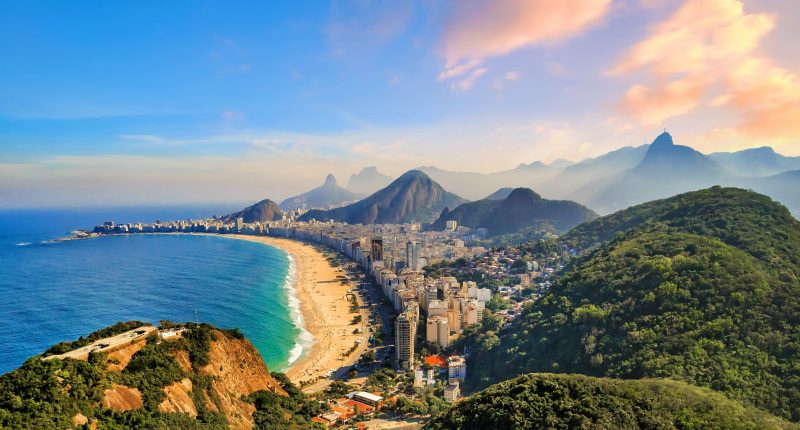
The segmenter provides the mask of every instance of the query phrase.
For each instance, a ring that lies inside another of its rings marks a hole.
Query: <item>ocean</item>
[[[293,269],[291,258],[282,250],[262,244],[216,236],[172,235],[138,235],[105,237],[53,243],[52,239],[68,236],[73,229],[87,229],[106,220],[125,222],[197,218],[232,211],[235,207],[193,207],[0,212],[0,374],[13,370],[30,357],[61,341],[73,340],[119,321],[135,320],[156,323],[161,320],[207,322],[222,328],[238,327],[259,350],[270,370],[282,370],[301,355],[309,333],[304,332],[297,299],[292,295],[290,285]]]

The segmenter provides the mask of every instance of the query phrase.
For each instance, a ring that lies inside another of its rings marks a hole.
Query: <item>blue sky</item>
[[[707,152],[771,145],[784,154],[800,155],[800,87],[796,74],[800,65],[796,43],[799,18],[790,1],[687,0],[683,1],[641,0],[500,0],[496,2],[378,1],[326,2],[3,2],[0,6],[0,206],[9,207],[188,202],[247,201],[268,196],[277,200],[315,185],[330,171],[342,181],[365,165],[376,165],[389,174],[428,164],[455,170],[493,171],[511,168],[522,162],[563,158],[578,160],[624,146],[646,143],[665,126],[679,141]],[[700,20],[693,10],[715,18]]]

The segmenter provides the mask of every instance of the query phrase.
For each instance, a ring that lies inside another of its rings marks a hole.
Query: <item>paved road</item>
[[[87,360],[90,352],[105,352],[112,351],[120,347],[126,346],[137,340],[146,338],[151,333],[158,330],[155,326],[147,325],[113,336],[98,340],[89,345],[73,350],[63,354],[50,356],[43,358],[43,360],[72,358],[78,360]]]

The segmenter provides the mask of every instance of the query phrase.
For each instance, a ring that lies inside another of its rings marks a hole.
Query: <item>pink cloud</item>
[[[621,101],[620,106],[624,111],[637,117],[643,125],[659,125],[664,118],[668,118],[684,114],[696,108],[709,82],[700,77],[687,79],[677,80],[651,87],[640,85],[635,85],[628,90]]]
[[[773,139],[800,137],[800,80],[796,74],[778,66],[760,51],[759,47],[765,36],[774,29],[777,17],[774,13],[747,13],[741,0],[686,0],[671,17],[655,26],[648,37],[633,46],[608,73],[613,76],[626,76],[643,70],[650,83],[638,83],[631,86],[620,102],[621,109],[635,117],[644,125],[656,125],[669,118],[687,114],[701,107],[733,109],[741,118],[736,130],[744,135]],[[706,97],[712,100],[708,103],[704,102]]]
[[[489,2],[456,2],[454,15],[446,29],[443,40],[443,54],[446,62],[444,71],[439,75],[439,80],[445,80],[469,73],[480,66],[487,58],[504,55],[518,49],[533,45],[557,42],[579,34],[600,22],[609,10],[611,0],[498,0]]]

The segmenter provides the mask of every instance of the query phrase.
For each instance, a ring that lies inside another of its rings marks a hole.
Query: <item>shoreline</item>
[[[293,284],[287,292],[290,310],[294,306],[293,297],[300,312],[301,332],[298,336],[298,344],[305,350],[283,370],[292,382],[300,387],[302,382],[311,381],[304,389],[312,391],[318,387],[324,388],[327,373],[352,364],[358,356],[356,352],[346,355],[356,344],[356,339],[361,339],[361,346],[355,349],[362,350],[368,339],[367,329],[359,334],[354,333],[356,328],[365,328],[365,317],[360,324],[351,324],[352,318],[359,314],[350,312],[350,303],[346,298],[350,285],[341,281],[342,270],[331,265],[319,249],[313,246],[299,241],[276,237],[228,234],[216,236],[261,243],[281,249],[289,255],[290,265],[287,281]],[[308,345],[302,345],[303,330],[309,334]]]

